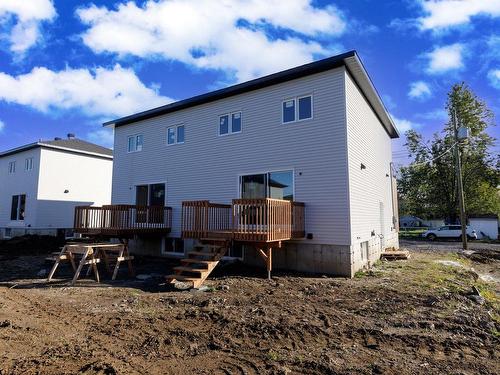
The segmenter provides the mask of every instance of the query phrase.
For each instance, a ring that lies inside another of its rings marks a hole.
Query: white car
[[[462,234],[460,225],[446,225],[440,227],[436,229],[432,229],[428,230],[421,235],[431,241],[438,239],[439,238],[450,238],[461,239]],[[467,225],[466,230],[468,240],[477,239],[477,232],[468,226]]]

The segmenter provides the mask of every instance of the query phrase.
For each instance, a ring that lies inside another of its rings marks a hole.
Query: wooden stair
[[[389,260],[406,260],[410,258],[410,252],[407,250],[403,250],[387,249],[381,254],[380,258],[382,259]]]
[[[199,288],[214,269],[225,254],[229,246],[228,240],[210,239],[203,239],[201,244],[194,247],[193,251],[188,252],[186,258],[180,260],[181,265],[174,268],[174,274],[168,275],[166,276],[167,282],[173,283],[180,282],[189,282],[193,284],[193,288]]]

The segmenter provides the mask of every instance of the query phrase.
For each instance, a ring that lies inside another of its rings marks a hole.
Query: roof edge
[[[103,127],[112,126],[118,127],[183,109],[211,102],[232,96],[289,81],[294,79],[328,70],[345,65],[344,58],[357,56],[355,49],[348,52],[299,66],[241,83],[221,89],[213,91],[151,109],[103,123]]]
[[[112,160],[114,155],[109,155],[101,153],[97,153],[88,151],[81,150],[58,146],[52,145],[43,142],[36,142],[14,148],[0,153],[0,158],[5,157],[22,152],[31,150],[37,148],[47,148],[59,150],[74,153],[97,157],[104,158]]]

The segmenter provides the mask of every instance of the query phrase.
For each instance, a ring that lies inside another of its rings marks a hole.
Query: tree
[[[500,197],[497,189],[500,184],[500,157],[490,151],[496,140],[486,132],[489,127],[495,126],[493,114],[482,100],[476,96],[464,82],[453,86],[448,94],[446,106],[449,119],[440,134],[436,133],[431,141],[425,141],[419,133],[413,130],[406,132],[407,143],[405,145],[412,160],[408,166],[402,167],[399,172],[398,189],[400,197],[401,214],[410,214],[427,218],[447,218],[454,223],[459,215],[455,166],[453,147],[459,147],[461,154],[466,213],[500,213]],[[469,128],[470,136],[467,142],[455,144],[454,132],[451,120],[455,111],[459,126]]]

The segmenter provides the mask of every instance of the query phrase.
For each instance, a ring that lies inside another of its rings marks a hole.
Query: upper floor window
[[[33,157],[25,159],[25,170],[27,171],[31,171],[33,168]]]
[[[313,117],[312,110],[312,95],[305,95],[307,96],[302,96],[285,100],[282,104],[282,122],[286,123],[310,119]]]
[[[143,137],[142,133],[137,135],[129,136],[128,139],[128,152],[135,152],[142,151],[143,147]]]
[[[241,132],[242,126],[242,116],[240,111],[226,114],[219,116],[219,135],[224,135]]]
[[[16,167],[16,163],[15,161],[11,161],[10,163],[9,161],[8,168],[8,172],[11,174],[15,173]]]
[[[185,139],[185,130],[184,125],[177,125],[179,126],[174,126],[167,129],[167,145],[181,144],[184,143]]]

